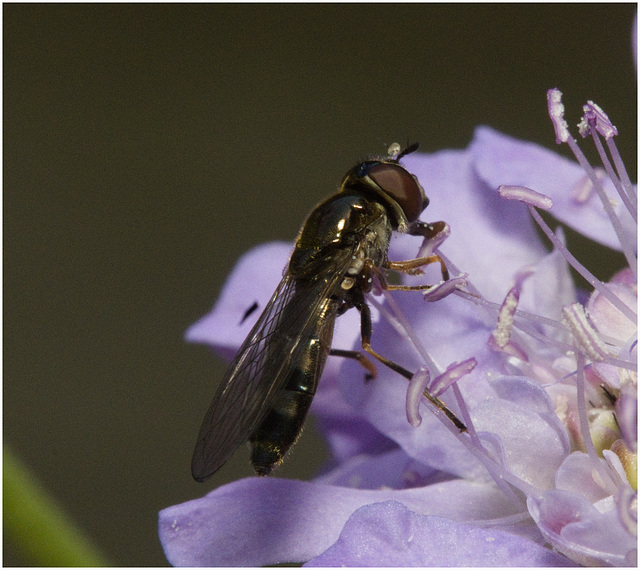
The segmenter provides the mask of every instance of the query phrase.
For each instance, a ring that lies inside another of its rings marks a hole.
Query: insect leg
[[[337,349],[331,349],[329,355],[355,359],[367,370],[366,381],[377,378],[377,370],[375,366],[365,355],[358,351]]]
[[[370,268],[376,275],[382,288],[388,290],[417,291],[423,291],[431,289],[434,285],[425,284],[423,285],[410,286],[402,285],[393,285],[388,283],[383,273],[376,266],[371,266]],[[394,265],[400,264],[411,263],[415,261],[419,261],[431,258],[438,258],[427,262],[428,263],[436,261],[440,261],[443,269],[443,278],[448,281],[449,277],[448,272],[444,266],[444,264],[439,256],[430,256],[426,258],[419,258],[415,260],[411,260],[400,262],[387,262],[386,268],[395,269]],[[405,273],[415,274],[417,272],[405,271]]]
[[[442,276],[445,281],[449,279],[448,271],[444,262],[439,255],[432,255],[418,258],[412,260],[400,261],[387,261],[386,268],[391,269],[412,275],[421,274],[422,272],[421,267],[436,262],[440,263]]]
[[[363,350],[391,369],[403,376],[409,380],[413,377],[413,373],[381,355],[374,350],[371,346],[372,325],[370,309],[364,300],[363,300],[361,304],[356,305],[360,312],[361,318],[361,343]]]
[[[414,374],[392,361],[384,357],[371,348],[371,344],[372,326],[370,309],[364,300],[356,305],[361,315],[361,336],[362,348],[369,354],[391,369],[403,376],[408,380],[411,380]],[[426,388],[423,395],[433,404],[442,411],[453,424],[462,432],[467,431],[466,427],[448,407],[438,398],[432,395]]]

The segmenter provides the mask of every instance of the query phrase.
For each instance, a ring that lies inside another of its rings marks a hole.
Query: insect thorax
[[[392,230],[385,207],[377,201],[370,200],[358,195],[339,194],[329,198],[317,206],[310,214],[300,232],[289,265],[289,271],[295,278],[303,278],[331,270],[342,270],[347,278],[357,276],[368,263],[378,266],[385,261]],[[348,280],[346,289],[351,287]]]

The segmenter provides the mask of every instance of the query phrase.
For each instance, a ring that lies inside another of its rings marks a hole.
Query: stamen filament
[[[635,222],[637,222],[637,211],[633,206],[629,197],[623,186],[621,181],[617,176],[613,169],[608,156],[596,132],[592,131],[592,137],[601,159],[603,165],[607,174],[613,183],[623,203]]]
[[[574,350],[574,346],[548,336],[535,330],[535,329],[528,325],[516,320],[514,323],[514,328],[542,343],[556,347],[560,351],[565,353]],[[560,322],[516,308],[514,315],[527,321],[560,329],[566,330],[566,327]],[[491,312],[494,316],[499,312],[501,305],[478,296],[473,295],[465,291],[459,290],[454,293],[462,298],[486,309]],[[606,363],[626,370],[636,371],[636,364],[632,361],[608,356],[605,361]],[[610,341],[611,344],[615,344],[615,340],[602,335],[600,335],[605,342]],[[626,352],[622,349],[621,353],[630,354],[630,347]],[[635,341],[628,343],[631,345]]]
[[[631,182],[622,159],[613,138],[606,140],[608,148],[615,165],[617,172],[625,190],[631,201],[634,212],[637,208],[637,194],[636,187]]]
[[[574,349],[573,346],[562,342],[550,336],[538,332],[530,325],[514,320],[513,328],[535,339],[544,344],[553,346],[562,352],[566,352]],[[500,311],[501,305],[477,296],[472,295],[465,291],[456,291],[456,294],[462,298],[486,309],[486,313],[489,314],[492,322]],[[514,317],[518,317],[538,324],[551,326],[555,328],[566,330],[562,323],[548,318],[517,309],[514,311]],[[524,343],[521,340],[517,345],[521,347]],[[527,360],[531,357],[527,352]],[[516,336],[512,330],[512,337]]]
[[[579,147],[574,138],[568,138],[567,142],[577,160],[589,177],[602,203],[617,236],[623,252],[627,261],[635,276],[637,276],[637,262],[634,252],[634,244],[632,244],[630,238],[623,229],[619,219],[614,210],[609,199],[594,170],[591,166]]]
[[[581,352],[577,352],[576,389],[577,387],[577,406],[579,421],[579,427],[584,446],[587,453],[592,459],[597,460],[598,457],[590,434],[589,425],[586,408],[585,390],[584,381],[585,357]]]
[[[510,485],[519,489],[528,496],[539,497],[540,491],[526,482],[511,473],[505,468],[497,464],[494,459],[490,457],[479,438],[471,420],[469,412],[459,387],[454,383],[452,387],[461,415],[466,426],[469,437],[464,436],[445,415],[442,411],[434,406],[432,410],[441,423],[483,464],[503,493],[518,506],[522,506],[522,500],[514,491]],[[382,292],[393,314],[371,296],[367,299],[384,315],[398,332],[407,336],[426,363],[428,367],[441,373],[443,369],[437,365],[416,337],[390,292],[383,289]]]
[[[595,172],[580,149],[575,139],[570,135],[564,115],[564,106],[562,102],[562,94],[558,88],[547,90],[548,110],[556,135],[556,142],[559,144],[566,141],[576,158],[589,177],[599,196],[605,210],[615,231],[624,254],[636,280],[637,278],[637,260],[635,254],[635,246],[636,238],[626,234]],[[608,142],[612,141],[617,132],[607,116],[598,105],[590,101],[584,108],[585,113],[579,125],[580,132],[584,137],[590,131],[597,131],[603,134]],[[619,172],[624,172],[625,180],[625,186],[631,195],[632,187],[621,160],[617,151],[611,155],[619,166]]]
[[[437,371],[438,375],[444,370],[433,360],[428,352],[422,346],[390,293],[384,289],[381,290],[391,310],[388,309],[372,296],[368,297],[367,301],[379,311],[388,321],[395,330],[402,336],[407,336],[422,358],[430,370]]]
[[[460,296],[465,299],[470,300],[484,300],[484,298],[479,291],[467,277],[465,277],[466,285],[466,291],[459,289],[453,290],[452,294]],[[442,258],[451,273],[461,274],[461,273],[457,266],[445,255],[440,251],[438,251],[438,255]],[[485,323],[488,327],[493,326],[495,315],[489,310],[485,310],[482,314]],[[483,306],[483,303],[479,302],[478,301],[477,306]]]
[[[465,299],[472,302],[477,305],[485,307],[492,310],[492,318],[494,316],[493,312],[498,313],[501,307],[501,304],[493,302],[476,295],[473,295],[466,291],[458,290],[453,293]],[[549,318],[524,311],[520,309],[515,309],[515,316],[521,317],[539,324],[552,326],[556,328],[564,328],[562,324],[559,322]]]
[[[544,221],[537,211],[531,206],[529,206],[529,211],[542,230],[553,244],[562,254],[572,267],[620,311],[624,315],[632,322],[636,322],[637,316],[635,312],[610,291],[608,287],[599,280],[578,261],[568,250]]]

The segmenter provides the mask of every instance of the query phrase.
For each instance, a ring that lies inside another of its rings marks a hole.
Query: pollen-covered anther
[[[588,124],[590,127],[595,128],[597,132],[607,140],[619,134],[616,128],[611,122],[607,115],[597,104],[590,100],[583,107],[584,114],[583,118],[578,126],[580,131],[581,136],[585,137],[590,134],[590,129],[588,130],[584,128],[584,123]]]
[[[605,344],[600,338],[597,332],[589,322],[583,306],[577,303],[563,307],[562,314],[562,322],[571,333],[574,340],[574,346],[588,358],[595,362],[602,362],[610,355]]]
[[[516,274],[514,285],[509,290],[499,310],[496,328],[492,333],[492,339],[498,349],[505,349],[510,342],[514,319],[515,312],[517,308],[520,296],[521,290],[525,280],[533,274],[535,270],[531,267],[525,267]]]
[[[513,302],[508,295],[501,308],[496,328],[492,333],[492,337],[496,345],[500,349],[505,348],[509,342],[511,335],[514,318],[513,316],[517,303],[513,303]]]
[[[548,196],[526,187],[514,185],[502,185],[498,187],[498,192],[501,198],[511,200],[517,200],[541,209],[548,210],[553,207],[553,200]]]
[[[548,89],[547,93],[548,111],[553,124],[556,136],[556,143],[560,144],[564,142],[568,142],[571,138],[568,125],[564,118],[564,106],[562,103],[562,93],[558,88]]]

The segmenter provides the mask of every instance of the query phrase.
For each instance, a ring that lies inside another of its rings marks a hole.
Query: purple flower
[[[449,228],[417,252],[416,237],[401,235],[392,242],[389,259],[409,259],[436,250],[446,261],[454,283],[429,294],[398,292],[368,297],[375,314],[373,348],[417,374],[410,383],[379,365],[377,379],[365,383],[363,368],[347,359],[329,358],[312,408],[332,453],[325,473],[311,482],[250,477],[219,488],[202,498],[165,509],[160,514],[160,537],[168,559],[174,565],[250,566],[303,561],[312,566],[510,566],[635,565],[637,512],[636,279],[636,189],[629,181],[612,139],[617,132],[601,109],[589,101],[579,132],[592,137],[603,158],[603,172],[589,166],[565,125],[558,90],[549,91],[549,105],[558,140],[572,146],[579,165],[535,145],[510,138],[487,127],[478,127],[468,149],[409,155],[402,161],[419,179],[431,201],[424,220],[446,220]],[[292,244],[273,243],[260,246],[241,257],[213,311],[188,329],[187,339],[208,344],[225,357],[232,357],[260,312],[244,317],[254,301],[263,308],[280,279]],[[561,229],[552,233],[535,208],[544,208],[562,222],[594,240],[624,253],[630,265],[607,283],[600,282],[567,251]],[[359,348],[359,316],[352,310],[338,319],[333,347]],[[427,385],[469,428],[461,434],[440,410],[419,396]],[[570,263],[583,275],[595,292],[586,297],[576,288],[569,271]],[[535,230],[538,223],[554,245],[549,253]],[[437,268],[411,280],[439,281]],[[603,137],[613,164],[605,156]]]

